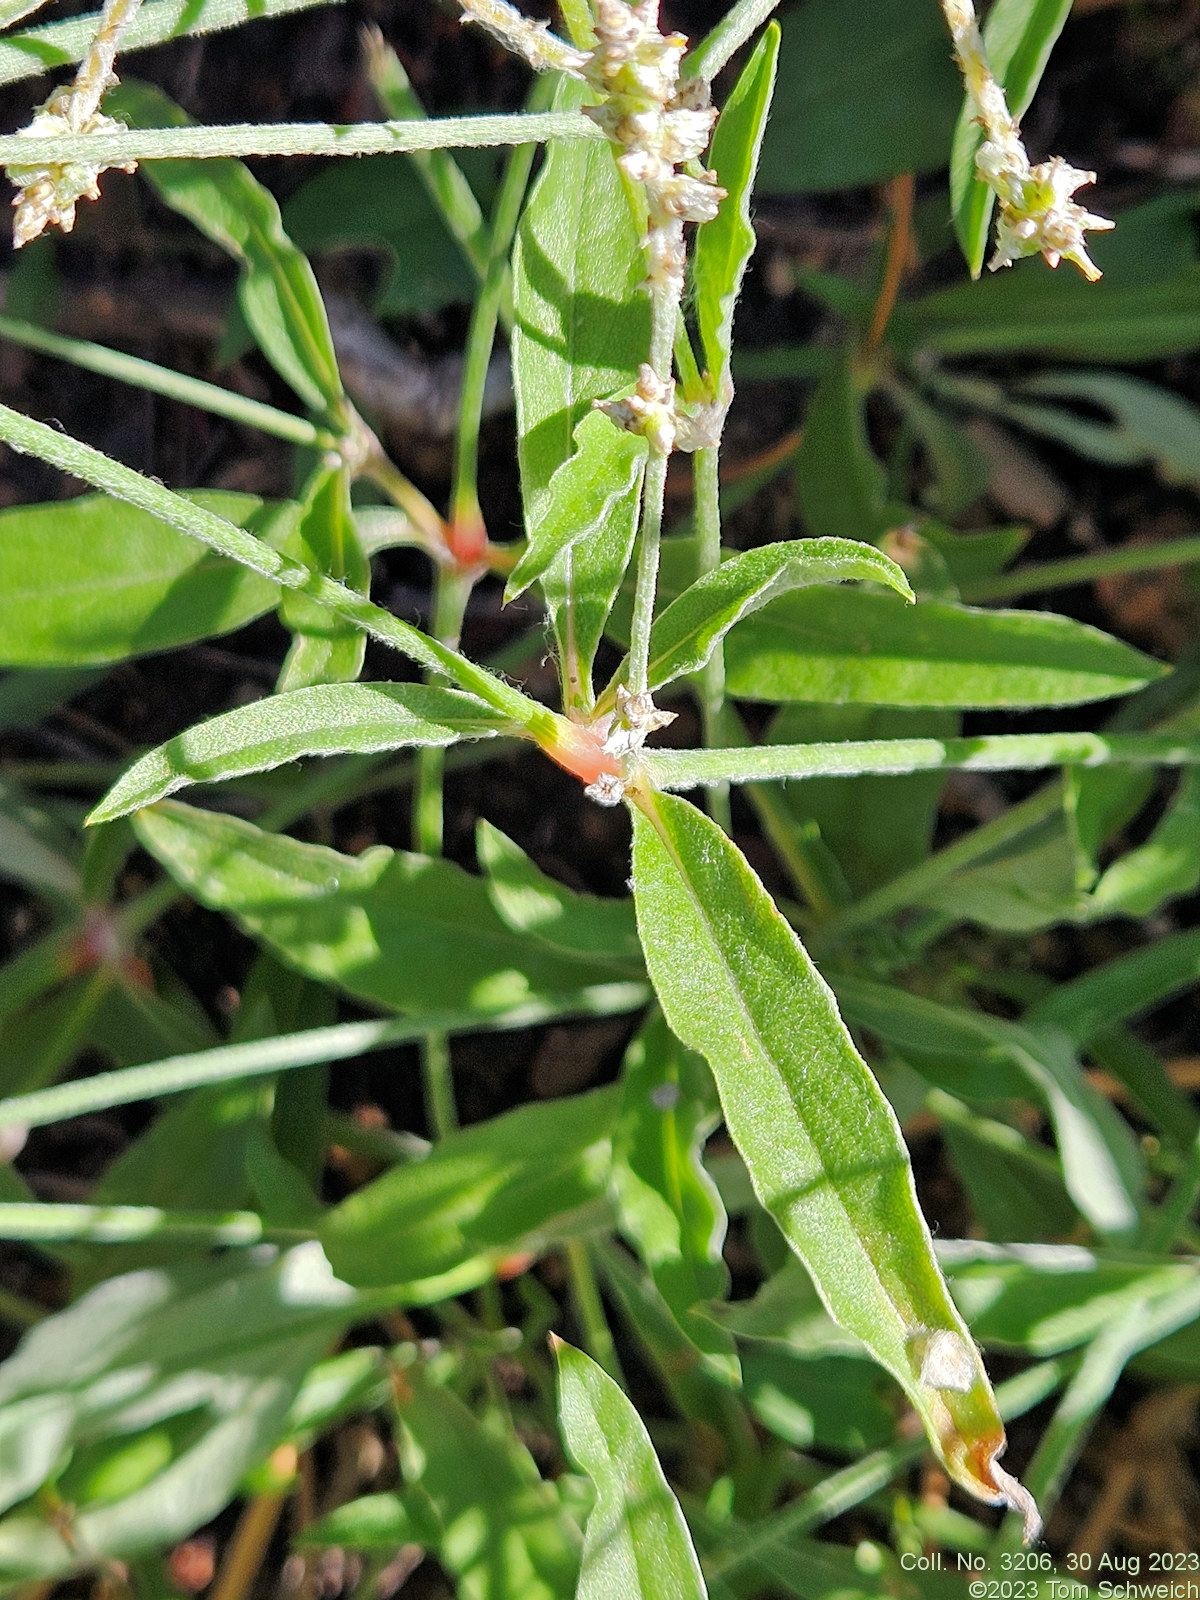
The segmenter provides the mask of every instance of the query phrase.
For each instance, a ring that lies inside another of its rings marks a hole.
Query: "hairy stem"
[[[0,165],[36,165],[73,162],[107,166],[163,159],[207,159],[261,155],[303,155],[343,156],[435,150],[444,148],[493,147],[561,139],[603,139],[603,133],[579,112],[547,112],[337,125],[320,123],[244,124],[102,131],[89,135],[27,137],[15,135],[0,137]]]

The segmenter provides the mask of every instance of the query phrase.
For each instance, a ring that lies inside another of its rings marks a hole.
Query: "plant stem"
[[[246,1211],[217,1213],[164,1210],[154,1206],[67,1204],[15,1202],[0,1204],[0,1239],[35,1243],[62,1242],[125,1243],[148,1241],[190,1244],[207,1249],[254,1245],[265,1242],[295,1244],[315,1236],[311,1229],[268,1227],[257,1213]],[[0,1301],[0,1315],[6,1308]]]
[[[482,286],[475,301],[466,346],[459,405],[451,512],[451,526],[459,526],[472,519],[482,523],[477,491],[478,447],[488,370],[506,287],[511,287],[508,260],[537,146],[529,144],[516,147],[509,157],[495,205]],[[534,97],[550,81],[542,77],[535,86]]]
[[[515,145],[559,139],[605,139],[601,129],[578,112],[543,112],[336,125],[320,123],[241,124],[105,131],[87,135],[0,137],[0,165],[31,166],[77,162],[97,166],[170,159],[207,159],[275,155],[343,156]]]
[[[298,592],[382,642],[401,651],[419,665],[443,674],[513,719],[514,729],[528,729],[530,734],[558,728],[553,714],[500,678],[437,643],[434,639],[339,583],[280,553],[253,535],[91,447],[0,404],[0,438],[19,453],[31,454],[157,517],[173,527],[275,583]]]
[[[771,15],[779,0],[738,0],[723,19],[685,59],[682,70],[685,77],[702,78],[711,82],[736,52]]]
[[[375,1021],[340,1024],[172,1057],[144,1066],[111,1071],[0,1101],[0,1127],[48,1125],[93,1112],[179,1092],[201,1086],[346,1059],[395,1044],[418,1042],[431,1032],[445,1033],[523,1029],[564,1017],[612,1015],[634,1010],[647,1002],[650,994],[646,983],[622,982],[591,986],[552,1002],[534,1001],[504,1011],[490,1012],[467,1009]]]
[[[648,691],[649,650],[657,584],[666,480],[669,457],[652,439],[643,485],[642,516],[639,537],[632,622],[628,687],[635,696]],[[660,381],[670,386],[679,304],[679,289],[668,284],[651,284],[651,338],[648,364]]]
[[[1200,561],[1200,537],[1194,536],[1145,547],[1122,547],[1055,561],[1034,564],[987,579],[962,585],[962,599],[969,603],[1013,599],[1027,594],[1092,582],[1120,574],[1172,567]]]
[[[887,196],[892,218],[881,282],[870,325],[864,340],[863,350],[870,352],[877,350],[881,343],[893,310],[913,247],[912,228],[915,182],[912,173],[904,173],[892,179],[887,186]]]
[[[572,1294],[587,1351],[616,1382],[623,1385],[624,1381],[611,1330],[604,1309],[594,1269],[584,1240],[569,1237],[565,1243],[565,1253],[570,1274]]]
[[[427,747],[418,751],[413,816],[414,841],[417,851],[434,857],[442,855],[444,832],[444,750]],[[431,1130],[439,1140],[458,1127],[448,1038],[445,1032],[431,1031],[422,1040],[421,1052],[426,1108]],[[451,648],[456,647],[473,581],[471,575],[450,567],[435,566],[433,636]]]
[[[721,526],[719,464],[719,446],[713,446],[696,452],[694,460],[694,524],[699,546],[699,576],[716,569],[721,559]],[[725,697],[725,672],[723,642],[719,642],[700,674],[702,723],[704,743],[709,746],[720,744]],[[709,791],[708,806],[711,815],[727,834],[732,834],[732,824],[729,783],[718,783]]]
[[[162,43],[170,39],[231,28],[251,20],[284,15],[320,4],[327,0],[200,0],[148,0],[131,24],[121,43],[124,53]],[[0,85],[42,75],[49,68],[68,65],[79,60],[87,50],[99,26],[99,13],[91,13],[14,34],[0,41]]]
[[[92,342],[62,336],[42,327],[0,316],[0,336],[20,345],[67,361],[81,368],[117,379],[315,450],[336,448],[336,437],[302,418],[204,381]]]
[[[1063,765],[1100,766],[1106,764],[1200,766],[1200,739],[1196,735],[1063,733],[1054,734],[1004,735],[941,739],[875,740],[645,752],[641,765],[656,787],[672,791],[727,782],[749,783],[823,777],[849,777],[863,775],[902,775],[919,771],[962,769],[988,771],[1035,770]]]

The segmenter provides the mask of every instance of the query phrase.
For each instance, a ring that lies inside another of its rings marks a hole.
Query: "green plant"
[[[1111,406],[1115,429],[944,370],[942,355],[1025,337],[1069,354],[1161,350],[1188,317],[1195,244],[1149,269],[1116,233],[1100,286],[1012,276],[895,305],[907,229],[903,187],[875,294],[831,276],[811,283],[847,320],[844,345],[775,356],[821,370],[795,463],[806,537],[723,550],[719,442],[733,391],[733,313],[754,241],[749,207],[777,69],[781,32],[768,23],[716,117],[708,85],[767,19],[771,5],[741,0],[698,50],[659,32],[654,6],[570,0],[562,40],[495,0],[466,9],[555,80],[520,116],[425,119],[396,59],[374,40],[371,76],[394,121],[355,127],[195,128],[158,90],[127,82],[67,132],[41,124],[0,143],[38,219],[64,222],[105,166],[128,163],[239,265],[239,315],[305,416],[8,318],[0,333],[288,440],[304,464],[293,499],[169,489],[47,425],[0,406],[0,437],[103,493],[0,513],[0,651],[9,706],[54,705],[76,671],[226,633],[275,608],[292,640],[273,695],[188,728],[113,776],[86,819],[14,768],[0,810],[11,872],[45,901],[49,927],[4,969],[0,1128],[31,1128],[152,1097],[168,1105],[79,1204],[38,1204],[7,1168],[0,1235],[41,1245],[74,1271],[75,1302],[31,1331],[1,1374],[0,1579],[15,1584],[133,1560],[135,1586],[159,1584],[151,1558],[248,1490],[262,1518],[277,1515],[299,1452],[348,1416],[396,1403],[402,1488],[342,1503],[300,1537],[363,1552],[369,1578],[404,1544],[432,1549],[462,1595],[580,1595],[884,1592],[922,1536],[972,1551],[978,1524],[896,1500],[887,1543],[851,1552],[810,1539],[822,1522],[876,1497],[927,1445],[896,1434],[901,1394],[955,1483],[1018,1514],[995,1536],[998,1555],[1032,1539],[1121,1372],[1142,1351],[1196,1370],[1193,1208],[1200,1185],[1196,1113],[1127,1024],[1196,978],[1194,931],[1134,951],[1056,990],[1014,985],[945,941],[965,921],[1005,934],[1151,912],[1198,884],[1196,679],[1068,616],[963,605],[1046,580],[1016,569],[1021,533],[953,531],[980,469],[949,408],[974,405],[1089,450],[1196,471],[1182,405],[1124,375],[1041,374],[1018,391]],[[234,156],[264,152],[410,154],[474,292],[447,518],[403,476],[345,394],[318,284],[269,194]],[[443,856],[443,772],[505,741],[533,746],[633,822],[633,900],[595,900],[553,881],[503,832],[479,823],[476,876]],[[633,1013],[651,1002],[614,1085],[457,1127],[450,1036]],[[990,141],[955,182],[959,229],[976,272],[997,189],[1002,264],[1034,247],[1094,272],[1065,189],[1013,147],[964,7],[946,7]],[[140,938],[180,892],[231,919],[259,948],[230,1037],[222,1040],[176,976],[146,968]],[[559,711],[514,684],[457,648],[471,590],[492,573],[513,599],[538,585],[554,639]],[[368,1132],[327,1110],[327,1066],[399,1042],[420,1043],[431,1143]],[[493,543],[479,499],[478,442],[487,364],[500,324],[510,326],[526,539]],[[933,1247],[896,1117],[921,1104],[933,1112],[993,1245]],[[563,1440],[586,1477],[542,1481],[515,1425],[548,1415],[542,1334],[560,1314],[529,1262],[555,1250],[566,1260],[575,1317],[593,1357],[559,1347]],[[678,1474],[685,1517],[628,1398],[600,1285],[694,1441],[715,1435],[714,1468]],[[345,853],[286,832],[312,809],[403,786],[412,789],[412,849]],[[941,775],[950,770],[1062,769],[1025,801],[931,854]],[[995,67],[1018,106],[1031,96],[1068,6],[997,0],[987,23]],[[430,559],[432,627],[422,631],[370,601],[370,557],[404,543]],[[960,734],[960,711],[1070,707],[1130,696],[1102,732]],[[732,838],[730,786],[741,786],[797,897],[776,905]],[[1001,1467],[1003,1425],[1063,1389],[1023,1487]],[[441,1344],[341,1348],[346,1329],[427,1307]],[[766,1272],[754,1299],[728,1303],[726,1214],[743,1215]],[[511,145],[487,221],[451,148]],[[1155,1134],[1149,1153],[1082,1070],[1085,1054],[1117,1073]],[[320,1197],[328,1143],[355,1149],[377,1173],[333,1206]],[[694,455],[691,523],[662,540],[668,457]],[[1179,784],[1143,842],[1110,859],[1109,844],[1172,768]],[[430,681],[360,683],[368,637],[396,649]],[[865,406],[881,394],[904,423],[889,472],[875,456]],[[677,717],[653,697],[700,708],[701,748],[647,747]],[[992,1343],[1039,1359],[993,1394],[978,1347]],[[117,887],[136,844],[169,875],[131,898]],[[517,1361],[531,1398],[512,1405],[494,1380],[499,1357]],[[199,809],[168,797],[196,783],[252,812]],[[929,511],[906,500],[918,447],[930,464]],[[57,1083],[85,1045],[115,1070]],[[813,1444],[861,1458],[832,1474],[804,1451]],[[338,1022],[337,993],[391,1015]],[[722,1118],[736,1148],[706,1162],[703,1144]],[[760,740],[738,702],[778,706]],[[1053,1149],[1030,1137],[1020,1106],[1045,1117]],[[498,1284],[508,1281],[523,1324],[513,1336]],[[349,758],[293,777],[290,764],[315,755]]]

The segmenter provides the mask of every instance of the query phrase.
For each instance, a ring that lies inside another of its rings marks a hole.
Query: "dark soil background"
[[[527,73],[477,29],[463,29],[449,0],[353,0],[132,56],[121,70],[156,82],[199,121],[364,120],[377,115],[362,66],[360,29],[374,23],[398,51],[430,113],[520,107]],[[1106,216],[1170,187],[1200,182],[1200,0],[1078,0],[1025,129],[1035,151],[1054,149],[1103,176],[1089,204]],[[102,204],[82,206],[74,235],[37,244],[34,266],[22,261],[21,295],[42,280],[55,297],[57,326],[291,408],[288,392],[254,351],[222,368],[214,356],[234,274],[226,258],[155,201],[139,179],[108,173]],[[205,717],[270,692],[287,644],[281,625],[269,617],[228,638],[112,668],[40,725],[0,737],[0,759],[119,770],[134,754]],[[296,465],[283,442],[0,343],[0,396],[173,487],[212,486],[283,496],[294,490]],[[625,816],[590,805],[574,781],[532,753],[449,771],[446,852],[470,867],[475,818],[487,816],[562,881],[603,894],[621,894],[628,869]],[[997,486],[982,518],[1034,521],[1029,556],[1044,560],[1127,539],[1156,540],[1196,531],[1196,497],[1141,470],[1102,470],[1047,444],[1009,492]],[[820,330],[822,311],[793,286],[796,265],[864,266],[885,222],[878,192],[773,198],[757,207],[760,244],[738,319],[743,349],[803,340]],[[623,1020],[456,1041],[453,1057],[463,1121],[476,1121],[529,1098],[575,1091],[613,1075],[632,1025]],[[1177,568],[1051,596],[1041,602],[1111,629],[1168,660],[1196,648],[1197,594]],[[1136,1383],[1127,1382],[1053,1529],[1056,1544],[1071,1545],[1122,1460],[1174,1451],[1173,1501],[1196,1496],[1193,1465]],[[179,974],[222,1026],[235,1006],[254,948],[222,918],[181,902],[151,934],[152,955]],[[43,1198],[78,1198],[146,1120],[136,1109],[38,1132],[18,1163]],[[334,1075],[335,1103],[396,1127],[424,1131],[415,1058],[394,1050],[341,1066]],[[731,416],[726,464],[730,477],[749,470],[802,422],[805,388],[783,382],[742,386]],[[1124,924],[990,944],[991,958],[1061,979],[1146,938],[1146,929]],[[373,843],[409,845],[408,791],[393,785],[297,827],[353,853]],[[494,538],[520,525],[512,414],[502,411],[485,426],[481,498]],[[387,328],[399,361],[430,367],[461,346],[467,311],[459,307]],[[797,508],[786,469],[732,518],[728,541],[747,546],[792,534]],[[527,607],[501,611],[497,585],[483,584],[472,599],[463,642],[468,653],[488,658],[537,621]],[[385,429],[396,460],[436,502],[448,492],[451,445],[394,420]],[[955,1234],[970,1220],[935,1138],[916,1134],[913,1153],[933,1227]],[[393,551],[377,561],[374,597],[411,621],[426,617],[428,572],[420,558]],[[1148,1039],[1200,1084],[1200,1011],[1193,996],[1174,1003],[1145,1025]],[[0,506],[69,497],[79,488],[36,460],[0,453]],[[1031,785],[977,777],[948,785],[943,827],[948,838]],[[0,888],[0,958],[19,952],[39,930],[37,902],[7,884]],[[1190,353],[1143,371],[1200,404],[1200,359]],[[0,121],[16,130],[47,92],[42,80],[0,92]],[[747,809],[736,810],[737,839],[774,888],[784,887]],[[313,172],[318,162],[250,163],[282,200]],[[666,20],[695,37],[723,13],[716,0],[666,5]],[[372,280],[370,257],[318,263],[323,279],[342,291]],[[23,1254],[10,1251],[0,1265],[23,1294],[55,1294]],[[365,677],[409,677],[406,662],[371,646]],[[950,250],[921,269],[924,283],[962,275]],[[520,672],[549,695],[553,679],[536,648]],[[1150,933],[1196,921],[1198,903],[1177,903]],[[151,880],[153,864],[135,856],[124,877],[125,894]],[[1017,1469],[1044,1418],[1035,1414],[1012,1446]],[[198,1589],[206,1559],[189,1575],[185,1549],[174,1577],[180,1588]],[[684,707],[672,736],[692,743],[696,728]],[[686,462],[674,481],[672,505],[686,506]],[[438,1594],[431,1571],[404,1593]],[[327,1574],[321,1593],[339,1594],[342,1578]]]

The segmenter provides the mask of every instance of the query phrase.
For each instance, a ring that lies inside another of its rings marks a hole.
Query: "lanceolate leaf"
[[[493,910],[484,883],[448,861],[374,847],[355,857],[267,832],[241,820],[202,811],[169,800],[139,814],[134,824],[140,839],[185,889],[207,906],[229,913],[247,933],[268,945],[286,964],[367,1000],[401,1012],[464,1005],[484,1015],[525,1000],[568,992],[594,980],[612,980],[612,967],[574,961],[505,926]]]
[[[1032,1535],[1037,1515],[1024,1492],[996,1463],[1006,1438],[978,1353],[946,1290],[917,1204],[908,1159],[894,1115],[837,1013],[832,995],[739,851],[714,823],[683,800],[647,793],[634,817],[634,880],[639,919],[649,970],[673,1032],[707,1057],[717,1080],[728,1128],[749,1169],[757,1194],[804,1261],[831,1312],[900,1382],[924,1422],[932,1444],[955,1480],[983,1500],[1022,1507]]]
[[[670,604],[654,624],[650,640],[649,686],[656,689],[682,675],[701,669],[730,628],[783,593],[816,584],[864,579],[884,584],[910,601],[913,595],[903,571],[888,557],[870,545],[851,540],[832,538],[798,540],[768,545],[734,557],[701,578]]]
[[[352,473],[348,466],[320,466],[314,473],[304,496],[300,521],[285,552],[363,595],[370,593],[370,566],[360,544],[350,502]],[[358,678],[364,660],[366,640],[361,631],[302,596],[286,591],[280,601],[280,619],[293,633],[293,642],[278,681],[279,690],[298,689],[321,683],[353,682]]]
[[[1182,775],[1179,789],[1169,808],[1145,843],[1117,859],[1103,874],[1088,900],[1096,915],[1150,916],[1166,900],[1191,894],[1200,882],[1200,774],[1189,770]]]
[[[527,523],[528,545],[504,589],[506,602],[519,596],[566,550],[582,540],[595,536],[608,522],[617,503],[635,497],[649,447],[644,439],[616,426],[601,412],[588,412],[574,430],[575,453],[556,469],[534,515]]]
[[[649,347],[648,298],[637,291],[645,271],[639,233],[609,144],[552,143],[523,215],[513,258],[515,325],[512,348],[520,468],[527,523],[531,530],[539,524],[549,503],[551,479],[576,450],[575,432],[596,399],[630,391]],[[609,506],[606,521],[591,538],[560,555],[545,574],[545,593],[561,661],[568,667],[568,698],[581,709],[591,709],[590,667],[607,615],[632,551],[638,500],[636,481]],[[582,104],[583,86],[564,82],[557,95],[558,110]],[[608,444],[618,465],[613,481],[620,481],[623,446],[614,427]]]
[[[613,962],[641,973],[644,966],[631,898],[609,899],[576,892],[543,873],[515,843],[483,819],[477,828],[477,854],[486,873],[490,900],[504,923],[515,931],[528,934],[572,958]]]
[[[644,273],[644,261],[629,201],[608,143],[553,142],[524,212],[514,255],[515,325],[513,359],[520,465],[527,515],[536,522],[553,474],[575,453],[575,430],[595,400],[632,387],[649,343],[648,302],[637,290]],[[579,83],[563,82],[555,109],[571,109],[581,104],[585,90]]]
[[[263,771],[308,756],[381,751],[399,747],[448,745],[460,739],[492,737],[510,726],[502,716],[472,695],[434,685],[380,683],[324,685],[285,692],[228,712],[184,732],[141,758],[131,767],[88,817],[91,823],[105,822],[155,802],[191,783],[217,781]]]
[[[512,1422],[501,1423],[497,1416],[482,1422],[452,1391],[433,1382],[421,1367],[410,1367],[400,1378],[404,1390],[397,1408],[402,1431],[400,1449],[408,1502],[416,1513],[414,1533],[422,1544],[432,1544],[441,1565],[454,1577],[459,1600],[573,1600],[579,1571],[580,1541],[576,1526],[558,1500],[554,1484],[543,1481],[525,1445],[515,1435]]]
[[[276,605],[280,591],[274,584],[211,553],[155,517],[106,496],[88,495],[74,500],[0,511],[0,663],[16,666],[58,666],[103,663],[170,648],[238,628]],[[299,512],[294,503],[270,504],[250,495],[199,490],[188,498],[277,547],[283,543]]]
[[[726,194],[716,218],[697,231],[693,260],[693,279],[696,291],[696,312],[706,364],[718,396],[724,391],[732,343],[733,317],[743,275],[756,241],[749,214],[751,193],[771,100],[781,34],[777,22],[769,24],[719,116],[709,159]]]
[[[583,1211],[604,1216],[616,1093],[615,1089],[529,1105],[447,1136],[423,1161],[396,1167],[344,1200],[319,1226],[323,1244],[338,1276],[357,1286],[401,1285],[408,1303],[427,1303],[475,1286],[493,1276],[502,1257],[533,1249],[572,1230]]]
[[[704,1302],[724,1297],[729,1278],[722,1256],[727,1220],[718,1192],[701,1159],[703,1144],[721,1115],[711,1074],[702,1059],[682,1046],[656,1011],[629,1047],[623,1067],[621,1108],[614,1143],[613,1185],[623,1229],[650,1270],[655,1284],[682,1330],[701,1353],[707,1369],[724,1382],[736,1384],[740,1377],[737,1352],[729,1334],[707,1315]]]
[[[911,608],[891,596],[848,590],[795,592],[782,598],[730,634],[725,646],[728,692],[744,699],[821,701],[976,708],[1069,705],[1122,695],[1161,675],[1166,670],[1152,659],[1098,630],[1053,613],[976,610],[928,601]]]
[[[276,200],[243,163],[228,158],[202,161],[170,160],[146,163],[141,170],[166,204],[183,214],[238,261],[242,268],[239,298],[246,321],[273,366],[312,410],[321,413],[335,427],[344,424],[345,401],[324,307],[311,266],[284,233]],[[107,105],[136,126],[184,126],[190,119],[165,96],[151,86],[127,81],[109,95]]]
[[[642,1419],[616,1383],[589,1357],[560,1340],[554,1340],[559,1370],[559,1419],[569,1452],[596,1487],[596,1501],[587,1523],[577,1600],[705,1600],[707,1592],[683,1514],[664,1476]]]

